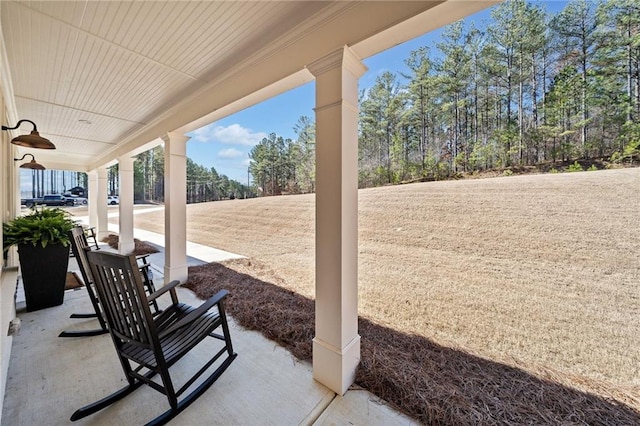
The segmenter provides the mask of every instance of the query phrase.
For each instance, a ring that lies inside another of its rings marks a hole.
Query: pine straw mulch
[[[134,238],[135,249],[128,255],[135,254],[133,255],[138,255],[151,254],[159,252],[157,248],[152,245],[148,243]],[[101,241],[108,244],[112,248],[117,249],[119,241],[119,236],[114,234],[110,234]]]
[[[408,334],[379,325],[359,317],[359,331],[361,338],[361,362],[357,372],[356,383],[424,424],[445,425],[551,424],[640,425],[640,398],[632,390],[626,392],[618,387],[542,368],[534,375],[506,364],[481,358],[461,350],[441,346],[421,336]],[[265,265],[250,259],[242,259],[218,263],[213,263],[189,268],[189,281],[184,285],[204,300],[223,288],[229,290],[225,308],[236,322],[248,329],[261,331],[266,337],[281,344],[300,360],[311,360],[314,331],[314,301],[278,286],[283,281]],[[606,398],[579,390],[595,389]]]

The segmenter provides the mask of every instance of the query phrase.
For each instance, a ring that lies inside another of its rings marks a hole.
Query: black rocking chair
[[[81,318],[85,319],[92,318],[96,318],[99,323],[99,328],[88,330],[78,330],[64,331],[59,334],[59,337],[79,337],[94,336],[108,333],[107,324],[102,312],[97,296],[86,253],[90,248],[84,229],[80,226],[76,226],[70,232],[71,246],[73,255],[77,262],[81,275],[94,310],[94,312],[88,313],[74,313],[69,317],[74,319]],[[138,256],[139,268],[145,287],[148,293],[155,292],[155,287],[152,278],[152,273],[150,269],[150,265],[146,262],[147,255]],[[154,314],[160,313],[157,302],[153,301]]]
[[[125,397],[144,383],[167,396],[171,408],[147,424],[164,424],[176,416],[206,391],[220,376],[237,356],[233,349],[223,304],[227,291],[222,290],[196,308],[179,302],[175,289],[179,282],[173,281],[147,297],[137,265],[135,256],[123,256],[112,253],[88,251],[87,255],[111,336],[128,385],[109,396],[77,410],[71,417],[71,421],[78,420],[94,413]],[[221,348],[190,378],[176,392],[169,368],[207,337],[212,337],[220,342]],[[154,317],[151,312],[149,302],[168,292],[171,296],[172,304],[159,315]],[[193,387],[196,380],[215,365],[215,370],[192,391],[182,398],[178,399],[183,393]],[[151,380],[158,373],[160,380]]]
[[[90,248],[85,233],[81,226],[76,226],[70,232],[72,252],[76,260],[81,273],[84,284],[94,309],[93,313],[73,313],[70,318],[98,318],[100,328],[89,330],[63,331],[58,337],[77,337],[94,336],[109,333],[99,305],[85,250]]]

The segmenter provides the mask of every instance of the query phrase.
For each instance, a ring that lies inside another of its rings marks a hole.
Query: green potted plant
[[[70,241],[69,232],[75,226],[75,222],[69,218],[68,213],[58,208],[44,208],[34,210],[29,214],[17,217],[9,222],[3,224],[3,231],[4,251],[15,245],[18,249],[27,310],[32,311],[59,305],[63,303],[64,297],[64,290],[69,259],[69,251]]]

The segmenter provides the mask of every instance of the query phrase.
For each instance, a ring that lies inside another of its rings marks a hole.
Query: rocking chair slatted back
[[[85,254],[85,250],[89,245],[82,227],[80,226],[76,226],[71,230],[72,244],[72,251],[80,269],[82,277],[86,286],[93,285],[93,280],[87,258]]]
[[[103,286],[97,286],[109,326],[120,339],[136,341],[142,344],[152,344],[150,333],[155,332],[155,325],[146,296],[144,287],[135,257],[127,257],[116,255],[114,257],[94,256],[90,253],[93,274],[98,274],[97,279],[107,284]],[[124,262],[120,258],[124,258]]]
[[[107,325],[102,306],[100,305],[94,280],[87,256],[87,253],[92,251],[83,228],[80,225],[71,230],[70,234],[73,254],[77,262],[91,302],[94,308],[94,312],[89,314],[73,314],[71,318],[97,318],[100,325],[99,329],[91,330],[63,331],[58,337],[71,337],[92,336],[107,333]],[[148,255],[142,255],[137,257],[137,261],[142,264],[136,263],[137,274],[143,282],[146,292],[150,294],[156,291],[152,278],[152,273],[150,269],[150,265],[146,259]],[[152,299],[151,304],[153,314],[157,316],[160,312],[156,301]]]

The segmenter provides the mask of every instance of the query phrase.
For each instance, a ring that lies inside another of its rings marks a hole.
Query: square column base
[[[321,340],[317,336],[313,340],[313,378],[333,391],[341,396],[345,394],[348,389],[355,380],[356,374],[356,370],[360,361],[360,336],[356,334],[356,337],[341,350]]]
[[[98,231],[96,237],[98,240],[100,242],[108,238],[111,233],[112,232],[106,231]]]
[[[132,241],[128,242],[119,242],[118,245],[118,253],[122,255],[127,255],[135,250],[135,243]]]
[[[166,265],[164,267],[164,283],[167,284],[172,281],[177,280],[184,284],[187,280],[188,276],[188,265],[185,265],[170,267]]]

